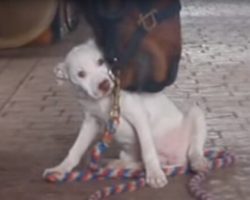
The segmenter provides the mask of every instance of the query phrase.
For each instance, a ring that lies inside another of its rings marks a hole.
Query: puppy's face
[[[80,89],[80,90],[93,99],[99,99],[106,96],[110,94],[112,90],[114,85],[111,76],[109,72],[108,67],[104,61],[103,56],[93,40],[89,40],[89,41],[83,44],[72,49],[66,57],[64,62],[55,67],[55,73],[58,78],[63,79],[67,79]]]

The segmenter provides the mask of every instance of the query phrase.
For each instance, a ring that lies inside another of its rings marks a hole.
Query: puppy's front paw
[[[43,178],[48,181],[50,182],[54,182],[64,180],[62,179],[66,176],[64,175],[69,172],[69,171],[64,168],[60,166],[56,166],[56,167],[46,169],[43,174]]]
[[[191,162],[191,169],[196,172],[207,172],[209,168],[209,164],[208,160],[204,157],[200,156],[200,157],[195,158],[197,159],[192,159]]]
[[[156,188],[161,188],[163,187],[168,183],[167,178],[163,171],[160,169],[156,170],[147,170],[146,175],[146,181],[151,187]]]

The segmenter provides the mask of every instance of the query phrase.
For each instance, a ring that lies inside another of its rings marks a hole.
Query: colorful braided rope
[[[115,178],[126,179],[135,179],[125,183],[109,186],[97,191],[89,197],[89,200],[97,200],[105,198],[109,196],[126,192],[130,192],[135,191],[146,186],[145,174],[145,170],[116,169],[102,168],[98,166],[98,161],[100,160],[101,156],[109,147],[113,139],[113,137],[117,129],[119,122],[119,117],[113,116],[108,122],[102,140],[95,145],[92,151],[91,158],[89,165],[87,170],[83,171],[73,171],[70,173],[65,174],[62,178],[58,178],[56,173],[51,173],[46,175],[45,179],[49,182],[71,182],[76,181],[81,182],[85,182],[93,180],[102,180]],[[235,159],[233,155],[225,151],[207,150],[204,154],[209,162],[209,169],[212,170],[229,166],[233,164]],[[190,181],[188,186],[191,194],[198,200],[211,200],[214,198],[207,192],[201,188],[201,183],[206,179],[207,175],[206,173],[198,173],[193,176]],[[167,176],[173,176],[193,173],[188,166],[166,166],[162,168]]]

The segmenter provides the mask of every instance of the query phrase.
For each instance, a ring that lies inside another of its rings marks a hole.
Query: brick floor
[[[236,154],[238,159],[237,165],[231,169],[215,171],[206,185],[219,199],[230,200],[249,200],[250,193],[248,183],[250,179],[250,138],[249,134],[250,128],[250,38],[250,2],[246,0],[235,1],[231,0],[208,1],[184,0],[182,15],[184,48],[180,69],[176,83],[167,89],[167,94],[185,111],[194,101],[198,102],[205,112],[208,125],[209,135],[207,146],[221,148],[225,147]],[[86,199],[89,194],[105,183],[50,185],[43,182],[41,176],[44,169],[58,163],[63,157],[75,139],[81,118],[81,114],[77,108],[76,100],[71,95],[72,91],[67,86],[58,88],[51,70],[72,46],[84,40],[83,36],[89,35],[89,31],[81,26],[78,31],[68,36],[64,42],[45,48],[16,50],[0,52],[0,104],[0,200],[34,200],[66,199],[79,200]],[[158,190],[147,188],[132,194],[124,194],[110,199],[160,199],[191,200],[185,188],[187,177],[170,178],[170,183],[166,188]]]

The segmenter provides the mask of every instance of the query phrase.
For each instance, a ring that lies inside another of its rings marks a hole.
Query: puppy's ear
[[[66,67],[64,62],[62,62],[58,64],[54,69],[54,74],[55,74],[57,79],[57,83],[60,85],[62,85],[63,82],[68,79],[68,76],[66,71]]]

